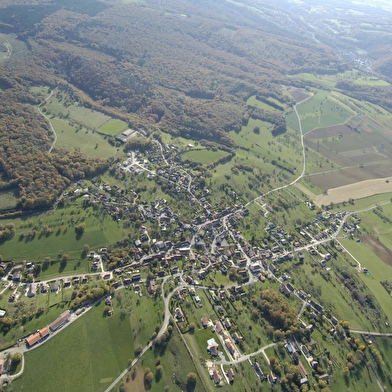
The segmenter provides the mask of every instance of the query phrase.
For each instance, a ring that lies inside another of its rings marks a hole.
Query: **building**
[[[40,330],[39,330],[35,333],[31,335],[27,338],[25,339],[27,347],[30,348],[36,344],[40,343],[41,342],[46,339],[49,335],[49,329],[46,327],[45,327]]]
[[[227,374],[229,382],[229,383],[233,383],[234,381],[234,372],[232,368],[230,368],[227,370]]]
[[[53,332],[59,329],[69,320],[71,316],[71,312],[68,310],[64,312],[58,317],[58,318],[49,325],[50,330]]]
[[[126,143],[135,133],[136,135],[136,131],[132,129],[127,129],[123,131],[116,136],[116,140],[121,141],[119,142]]]

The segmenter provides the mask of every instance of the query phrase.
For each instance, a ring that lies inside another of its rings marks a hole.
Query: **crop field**
[[[347,185],[343,185],[335,188],[328,188],[327,194],[318,195],[314,198],[314,202],[319,206],[324,205],[328,205],[331,203],[338,203],[346,201],[350,198],[355,200],[379,194],[392,192],[392,178],[388,179],[374,179],[356,182]],[[324,186],[328,185],[328,176],[331,181],[336,181],[331,173],[329,176],[325,175]],[[348,176],[350,172],[347,169],[344,173]]]
[[[182,155],[182,160],[189,160],[202,163],[202,164],[207,165],[211,164],[221,158],[228,155],[226,152],[218,150],[219,151],[215,151],[204,149],[199,149],[197,150],[192,150],[183,154]]]
[[[300,102],[304,100],[310,96],[304,89],[291,86],[286,88],[287,91],[296,103]]]
[[[50,120],[56,132],[58,137],[55,148],[62,148],[71,151],[78,151],[90,156],[95,157],[107,158],[107,157],[116,155],[116,148],[112,146],[105,140],[103,136],[96,132],[82,128],[80,129],[74,125],[70,125],[69,121],[57,118],[54,118]]]
[[[107,122],[98,129],[98,132],[110,135],[116,135],[121,132],[128,128],[128,126],[125,122],[120,120],[112,119]]]
[[[21,218],[3,221],[4,224],[10,223],[14,223],[16,229],[16,233],[13,238],[1,244],[1,252],[2,256],[5,260],[9,260],[13,259],[17,261],[27,259],[33,261],[43,261],[45,257],[49,257],[53,259],[61,258],[60,254],[68,253],[69,257],[67,268],[74,268],[73,263],[78,264],[80,258],[83,251],[84,244],[88,244],[91,250],[110,244],[123,238],[127,235],[127,230],[123,229],[121,225],[116,222],[109,216],[105,216],[95,215],[91,209],[84,210],[80,208],[76,205],[51,211],[41,214],[33,215],[26,218]],[[75,234],[74,226],[82,222],[86,224],[85,232],[80,238]],[[40,232],[47,227],[53,231],[49,234],[44,234]]]
[[[359,237],[361,241],[365,243],[382,261],[390,267],[392,268],[392,251],[383,244],[382,242],[372,235],[362,235]]]

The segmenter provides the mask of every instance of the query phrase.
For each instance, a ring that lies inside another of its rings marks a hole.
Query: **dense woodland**
[[[51,154],[47,153],[53,139],[47,121],[31,106],[38,104],[38,99],[29,93],[28,87],[36,85],[65,88],[74,96],[74,100],[129,122],[131,126],[163,130],[172,134],[217,142],[233,149],[234,144],[227,132],[231,130],[238,131],[251,117],[274,123],[273,133],[277,135],[285,131],[286,125],[281,106],[277,103],[273,110],[268,112],[246,105],[247,98],[255,94],[261,100],[271,97],[288,106],[293,104],[291,98],[283,92],[282,84],[303,85],[293,75],[301,72],[330,73],[341,71],[350,67],[329,46],[305,37],[306,30],[299,18],[289,17],[298,28],[290,30],[279,17],[274,22],[268,0],[259,3],[267,12],[259,15],[240,5],[221,0],[196,2],[186,0],[157,2],[152,0],[126,3],[114,0],[95,1],[58,0],[46,1],[5,0],[0,5],[0,33],[10,34],[22,44],[0,68],[0,108],[1,170],[0,185],[2,189],[14,189],[19,199],[19,206],[27,208],[51,204],[71,180],[91,175],[105,168],[107,163],[88,159],[80,154],[67,154],[56,150]],[[392,107],[391,90],[374,87],[358,86],[343,82],[339,87],[366,99],[377,97],[385,107]]]

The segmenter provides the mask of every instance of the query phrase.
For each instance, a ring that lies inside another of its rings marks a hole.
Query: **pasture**
[[[71,104],[64,93],[55,90],[53,95],[46,103],[43,107],[46,109],[46,113],[50,118],[51,116],[69,120],[79,126],[81,126],[90,130],[95,130],[111,119],[111,118],[103,113],[75,104]]]
[[[47,257],[54,259],[61,258],[63,253],[67,253],[69,257],[66,269],[73,269],[78,266],[75,270],[80,268],[82,272],[87,272],[84,263],[80,260],[84,244],[88,244],[92,250],[108,245],[126,237],[128,231],[123,229],[122,225],[116,222],[108,215],[102,215],[102,212],[95,212],[90,208],[84,209],[77,203],[68,207],[12,220],[4,220],[2,224],[14,223],[16,230],[15,237],[1,244],[1,254],[4,259],[18,261],[23,260],[42,261]],[[82,237],[76,235],[74,227],[81,223],[87,224]],[[53,275],[58,274],[49,267],[47,274]]]
[[[225,152],[220,150],[215,151],[206,149],[196,149],[184,153],[183,155],[182,153],[182,159],[183,161],[188,160],[192,161],[199,162],[205,165],[209,165],[215,162],[219,159],[223,157],[229,155]]]
[[[171,337],[165,347],[156,347],[152,350],[147,351],[142,358],[137,364],[124,378],[122,383],[124,390],[128,392],[144,390],[144,370],[149,367],[155,376],[151,386],[150,392],[160,392],[165,390],[165,386],[170,386],[170,391],[179,392],[186,389],[186,377],[189,372],[196,372],[191,358],[188,353],[178,330],[174,327]],[[195,392],[199,392],[204,391],[202,381],[198,378],[196,385]],[[163,371],[160,377],[156,371],[158,362],[163,367]]]
[[[17,195],[16,197],[17,192],[9,190],[4,190],[6,191],[0,191],[0,209],[3,210],[14,208],[16,205],[18,200]]]
[[[352,111],[348,110],[345,106],[341,105],[339,101],[331,97],[329,91],[320,90],[316,90],[312,97],[296,107],[301,119],[303,131],[305,133],[316,128],[325,127],[344,123],[353,115]]]
[[[283,108],[284,105],[280,102],[270,97],[265,99],[267,102],[258,100],[256,96],[255,95],[250,97],[247,101],[247,105],[253,106],[266,111],[275,111],[277,110],[273,105],[277,105]],[[272,105],[268,105],[268,101],[272,103]]]
[[[151,336],[158,321],[157,316],[158,309],[148,297],[139,298],[137,294],[132,291],[123,289],[116,292],[113,301],[114,314],[110,317],[104,317],[104,311],[105,305],[103,301],[83,315],[71,325],[64,329],[57,335],[37,349],[28,352],[25,356],[26,361],[24,374],[17,380],[12,385],[14,391],[22,391],[27,384],[31,390],[52,391],[62,385],[63,390],[98,391],[104,389],[125,369],[129,360],[134,358],[134,347],[136,342],[141,342],[143,347]],[[70,373],[76,376],[69,377]],[[73,371],[77,368],[78,372]]]
[[[389,294],[380,283],[380,281],[384,280],[389,276],[391,276],[391,267],[385,263],[363,242],[358,243],[352,240],[346,239],[339,240],[347,250],[360,262],[362,266],[368,268],[369,272],[369,275],[362,273],[358,273],[359,278],[361,279],[373,294],[385,315],[390,320],[392,320],[392,309],[390,305],[391,298]],[[380,324],[380,329],[385,329],[385,325],[382,321]]]
[[[115,119],[111,119],[100,127],[98,128],[98,132],[103,133],[109,135],[116,135],[128,128],[128,125],[123,121]]]
[[[117,152],[116,148],[112,146],[105,140],[103,136],[96,132],[84,128],[80,129],[74,125],[70,125],[69,121],[58,118],[51,118],[51,122],[56,132],[58,138],[54,148],[61,148],[70,151],[77,151],[93,157],[107,158],[110,156],[115,156]]]

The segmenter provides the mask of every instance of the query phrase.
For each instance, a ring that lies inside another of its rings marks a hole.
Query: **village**
[[[172,161],[163,151],[174,151],[170,146],[163,147],[157,143],[143,154],[138,151],[129,151],[127,160],[117,166],[126,175],[138,176],[144,171],[150,180],[173,183],[172,192],[185,194],[189,206],[198,206],[197,213],[190,222],[183,222],[163,197],[149,203],[143,202],[137,193],[93,180],[94,188],[99,190],[76,188],[73,194],[65,196],[73,198],[82,196],[84,205],[102,206],[118,222],[128,214],[136,213],[143,224],[139,227],[140,236],[132,241],[135,249],[133,257],[121,257],[115,264],[111,259],[111,247],[89,252],[92,273],[81,276],[72,276],[51,281],[25,283],[27,275],[34,273],[34,265],[27,263],[9,268],[5,265],[6,275],[3,279],[7,284],[3,291],[10,290],[9,301],[14,302],[23,294],[28,297],[46,294],[49,290],[57,294],[62,290],[86,284],[94,278],[108,283],[113,291],[131,287],[137,295],[142,296],[140,285],[144,285],[149,295],[161,294],[165,300],[165,312],[172,315],[179,324],[187,324],[183,304],[188,295],[199,309],[203,304],[198,294],[200,290],[205,291],[215,311],[216,319],[201,317],[199,327],[213,331],[216,336],[205,341],[205,348],[211,359],[205,362],[212,381],[218,385],[235,382],[235,370],[231,366],[249,360],[258,379],[275,383],[279,381],[271,365],[268,373],[264,372],[258,361],[252,362],[252,357],[261,353],[270,364],[264,349],[275,346],[276,342],[263,345],[255,352],[246,354],[242,347],[243,337],[231,328],[234,321],[226,313],[225,302],[229,303],[248,295],[243,289],[253,284],[270,280],[278,282],[282,295],[297,298],[310,311],[310,320],[322,317],[330,324],[330,334],[334,334],[339,320],[332,315],[326,316],[322,305],[316,302],[301,288],[292,283],[289,274],[281,272],[280,266],[288,263],[301,264],[305,258],[304,251],[323,269],[329,270],[328,261],[337,256],[330,254],[326,245],[342,231],[347,235],[354,235],[361,221],[354,214],[342,212],[314,211],[314,220],[301,225],[295,232],[288,233],[284,228],[270,221],[265,228],[267,242],[260,246],[253,245],[244,238],[238,229],[239,222],[250,213],[246,204],[237,204],[233,198],[233,205],[213,208],[208,200],[212,196],[208,189],[199,190],[198,180],[181,168],[177,167],[175,156]],[[84,301],[72,310],[63,312],[56,320],[16,343],[28,350],[37,347],[89,309],[92,301]],[[301,375],[301,384],[308,384],[308,372],[303,364],[304,359],[313,370],[319,366],[305,344],[299,344],[293,336],[285,339],[285,347]],[[147,222],[157,222],[162,233],[168,229],[182,240],[151,238]],[[228,275],[233,284],[219,286],[210,283],[209,275],[216,274]],[[301,311],[298,317],[302,329],[308,333],[313,331],[314,323],[301,320]],[[112,314],[110,297],[106,295],[107,315]],[[329,381],[328,373],[318,375],[319,380]],[[346,250],[337,243],[334,249],[340,253]],[[147,276],[139,272],[147,267],[150,272]],[[169,293],[165,288],[166,281],[170,281]],[[307,203],[308,208],[313,211],[313,204]],[[264,203],[266,213],[268,217],[268,206]],[[159,168],[164,161],[166,168]],[[173,295],[175,302],[169,300]]]

